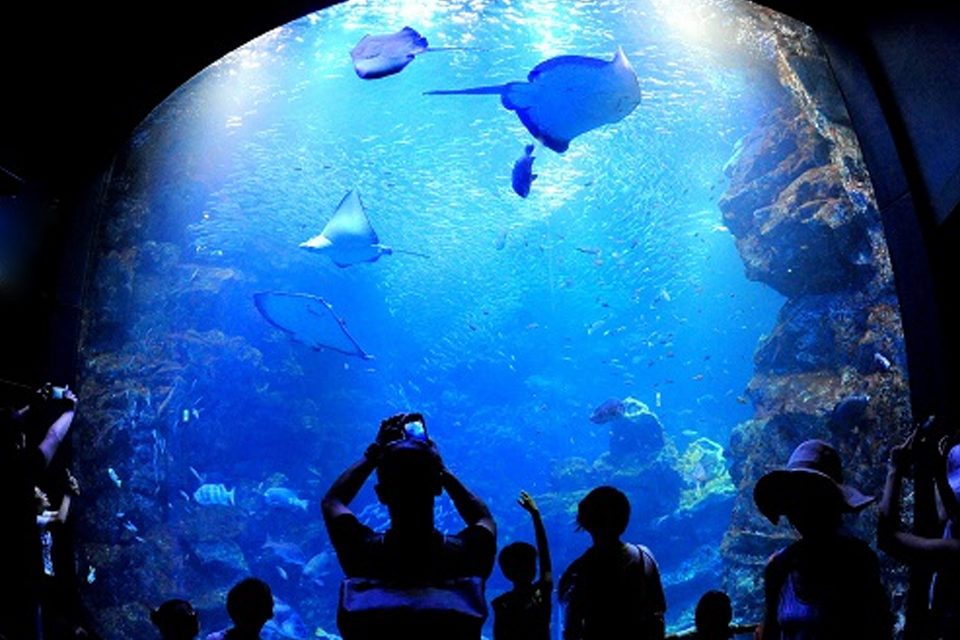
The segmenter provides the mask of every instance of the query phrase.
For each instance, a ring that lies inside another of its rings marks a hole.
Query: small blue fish
[[[212,505],[232,506],[235,505],[235,493],[236,489],[227,490],[225,486],[222,484],[204,484],[195,491],[193,495],[195,501],[199,504],[207,506]]]
[[[892,368],[893,364],[889,359],[880,352],[875,352],[873,360],[874,364],[877,371],[884,372],[888,371]]]
[[[308,510],[308,501],[304,499],[300,499],[294,491],[285,487],[273,487],[266,490],[263,495],[267,503],[271,506],[285,508]]]
[[[285,542],[277,542],[273,540],[268,536],[267,540],[261,547],[272,550],[275,555],[282,560],[288,563],[300,566],[304,566],[308,560],[303,552],[295,543]]]
[[[532,182],[538,177],[537,174],[532,173],[532,166],[535,158],[533,155],[534,145],[526,145],[524,155],[519,158],[514,164],[512,171],[512,185],[513,189],[520,197],[525,198],[529,195]]]
[[[311,582],[316,585],[321,587],[325,585],[325,580],[329,575],[336,561],[335,556],[329,551],[325,550],[310,558],[304,567],[302,575]]]
[[[858,393],[847,396],[839,401],[835,406],[830,415],[830,426],[833,428],[840,428],[847,429],[852,428],[858,425],[865,415],[869,405],[870,399],[869,395],[865,393]]]
[[[111,466],[107,470],[108,475],[110,478],[118,488],[122,488],[122,481],[116,471]]]

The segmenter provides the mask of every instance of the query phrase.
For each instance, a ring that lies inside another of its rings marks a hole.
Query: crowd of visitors
[[[623,538],[631,516],[630,498],[615,486],[596,486],[577,505],[576,526],[590,536],[590,545],[561,573],[555,592],[548,536],[533,496],[522,490],[516,503],[531,516],[535,543],[514,542],[497,551],[497,527],[490,509],[445,463],[420,413],[401,413],[383,420],[373,443],[333,481],[321,503],[322,516],[344,575],[339,591],[337,625],[344,640],[402,637],[444,640],[478,640],[492,610],[494,640],[546,640],[558,631],[565,640],[697,638],[718,639],[746,633],[760,639],[892,639],[894,624],[889,598],[881,582],[878,557],[868,542],[845,532],[842,516],[861,512],[876,500],[843,481],[843,464],[836,450],[824,440],[800,442],[784,466],[770,471],[757,480],[753,495],[757,511],[775,524],[784,516],[798,537],[768,559],[763,575],[765,606],[762,622],[735,625],[730,599],[723,591],[707,591],[697,605],[694,629],[667,636],[664,620],[667,604],[653,549]],[[75,577],[58,562],[58,538],[80,489],[67,466],[52,464],[72,424],[80,401],[70,389],[44,388],[33,403],[2,413],[0,467],[4,513],[10,515],[0,569],[12,584],[22,585],[0,599],[0,640],[92,638],[75,595]],[[960,441],[950,437],[933,438],[928,424],[891,451],[886,485],[879,503],[878,547],[907,565],[927,567],[936,574],[931,594],[932,638],[960,638],[960,619],[954,606],[960,583],[954,564],[960,553],[956,523],[960,514]],[[274,598],[267,582],[251,575],[234,583],[225,602],[233,627],[206,635],[207,640],[255,640],[274,615]],[[943,523],[942,537],[923,536],[907,531],[900,517],[901,483],[914,464],[931,467]],[[202,624],[188,599],[171,598],[148,613],[161,639],[180,640],[199,638]],[[388,528],[379,532],[363,524],[349,506],[372,476],[376,495],[390,515]],[[446,492],[464,525],[456,534],[441,534],[434,522],[435,499]],[[512,587],[487,603],[485,587],[496,563]],[[562,613],[561,629],[552,629],[554,597]]]

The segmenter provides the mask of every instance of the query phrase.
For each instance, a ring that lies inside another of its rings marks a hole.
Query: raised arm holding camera
[[[492,569],[496,548],[496,527],[488,507],[445,467],[435,443],[429,438],[422,414],[397,414],[382,421],[375,442],[368,446],[362,458],[344,471],[332,484],[322,502],[324,520],[346,578],[342,587],[337,621],[344,639],[406,637],[478,640],[486,612],[484,584]],[[360,522],[348,507],[375,469],[377,473],[376,495],[390,514],[390,527],[378,533]],[[434,501],[445,489],[466,526],[456,534],[444,535],[434,527]]]

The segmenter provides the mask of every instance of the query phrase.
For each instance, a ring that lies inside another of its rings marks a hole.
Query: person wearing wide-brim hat
[[[798,444],[785,467],[771,471],[760,478],[754,489],[754,500],[761,513],[776,525],[784,515],[801,538],[772,556],[765,567],[764,582],[766,605],[761,637],[765,640],[835,640],[840,638],[875,639],[892,637],[892,619],[887,595],[881,583],[877,555],[866,543],[843,530],[843,514],[859,512],[873,502],[874,498],[843,482],[841,460],[836,450],[826,442],[815,439]]]
[[[808,504],[829,509],[839,507],[841,511],[854,512],[859,511],[873,502],[876,498],[865,495],[855,487],[842,483],[842,466],[839,456],[834,448],[822,440],[812,439],[801,443],[793,452],[785,468],[774,470],[759,478],[754,490],[754,500],[760,512],[776,525],[780,516],[787,516],[798,507]]]
[[[902,443],[891,449],[888,465],[888,472],[878,520],[878,546],[887,554],[909,565],[923,566],[934,571],[930,602],[932,628],[925,634],[932,638],[960,638],[960,443],[955,436],[937,441],[930,437],[934,432],[929,424],[912,434]],[[928,465],[931,471],[942,511],[942,537],[929,537],[901,530],[900,503],[902,480],[912,465]]]

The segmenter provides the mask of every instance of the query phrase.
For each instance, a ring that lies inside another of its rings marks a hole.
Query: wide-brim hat
[[[776,525],[780,516],[786,514],[789,507],[800,502],[820,503],[825,506],[835,501],[844,511],[859,511],[874,501],[875,497],[865,495],[856,488],[843,483],[840,457],[834,448],[823,440],[813,439],[799,444],[791,455],[785,468],[768,472],[757,481],[754,490],[754,500],[760,512]]]

